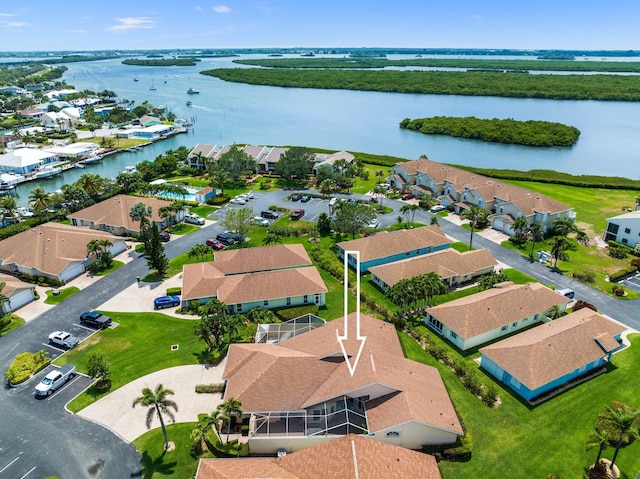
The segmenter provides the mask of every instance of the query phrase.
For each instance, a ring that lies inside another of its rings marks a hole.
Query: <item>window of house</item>
[[[429,324],[435,329],[440,332],[442,332],[442,323],[433,317],[430,316],[428,322],[429,320]]]
[[[623,238],[621,242],[624,244],[627,244],[628,242],[629,241],[625,238]]]
[[[242,311],[242,305],[243,304],[239,303],[236,305],[236,309],[238,313],[241,313]]]
[[[504,208],[502,205],[499,209],[499,211],[501,214],[504,213]]]
[[[630,234],[630,228],[625,228],[624,232],[628,234],[629,232]]]
[[[512,325],[513,328],[517,327],[518,323],[517,322],[513,322]]]
[[[289,306],[291,305],[291,297],[287,297],[286,300],[286,305]]]
[[[536,321],[539,319],[539,314],[535,314],[533,320]]]
[[[450,334],[451,338],[456,339],[457,339],[457,334],[455,332],[451,331]]]
[[[393,437],[400,437],[400,432],[394,431],[390,431],[386,433],[386,437],[390,438]]]
[[[265,307],[269,305],[269,299],[268,301],[267,299],[263,301],[263,306],[265,306]]]
[[[320,300],[320,296],[321,295],[317,294],[315,296],[315,304],[319,304]]]
[[[507,331],[508,327],[507,326],[503,326],[501,329],[502,332]]]
[[[303,302],[304,304],[308,304],[308,295],[304,295],[303,298]]]

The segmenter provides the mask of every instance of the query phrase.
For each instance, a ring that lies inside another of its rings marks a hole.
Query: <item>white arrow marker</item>
[[[360,251],[344,251],[344,269],[345,273],[344,280],[344,335],[340,335],[338,329],[336,329],[337,339],[339,343],[351,376],[353,376],[367,337],[360,334]],[[359,343],[358,352],[352,365],[350,359],[345,347],[344,341],[348,340],[348,299],[349,287],[348,283],[349,261],[349,256],[355,257],[356,263],[356,338]]]

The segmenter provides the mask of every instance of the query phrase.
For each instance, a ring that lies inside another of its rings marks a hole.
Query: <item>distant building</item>
[[[49,163],[56,161],[58,156],[54,153],[32,148],[17,148],[4,154],[0,155],[0,171],[9,173],[13,173],[23,175],[31,172]]]
[[[615,241],[633,248],[637,248],[640,243],[640,211],[635,211],[610,218],[607,219],[607,224],[604,239],[606,242],[611,241]]]

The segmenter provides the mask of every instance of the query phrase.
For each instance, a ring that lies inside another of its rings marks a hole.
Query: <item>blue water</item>
[[[122,65],[119,59],[71,64],[63,78],[79,90],[87,89],[98,91],[109,89],[137,103],[147,100],[157,106],[165,106],[179,117],[193,118],[195,127],[188,133],[158,142],[144,149],[112,156],[84,170],[71,170],[55,178],[39,182],[45,189],[54,190],[88,172],[114,178],[125,166],[153,159],[167,149],[185,145],[190,148],[198,143],[217,144],[245,143],[259,145],[295,145],[397,156],[410,160],[425,154],[433,160],[448,163],[523,170],[534,169],[551,169],[578,174],[594,174],[640,178],[637,159],[640,148],[640,109],[638,103],[586,101],[570,101],[382,93],[338,90],[321,90],[259,86],[229,83],[199,74],[200,70],[233,66],[231,57],[203,59],[196,67],[143,67]],[[439,136],[428,136],[398,128],[403,118],[417,118],[436,115],[547,120],[573,125],[582,131],[578,144],[570,148],[538,148],[497,144]],[[20,197],[25,197],[36,184],[30,183],[19,188]],[[201,94],[189,96],[186,92],[192,86]],[[158,90],[149,90],[153,83]]]

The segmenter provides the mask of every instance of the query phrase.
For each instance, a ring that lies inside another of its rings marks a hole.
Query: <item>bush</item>
[[[635,257],[640,257],[640,252],[635,251],[635,249],[630,247],[627,245],[611,240],[609,241],[608,242],[609,248],[613,247],[616,248],[620,248],[624,250],[630,255],[637,256]]]
[[[219,194],[221,195],[216,195],[215,197],[207,199],[206,202],[207,205],[215,206],[219,206],[227,203],[230,199],[230,195],[226,194]]]
[[[180,287],[172,287],[166,289],[166,295],[173,296],[180,296],[182,291],[182,288]]]
[[[578,300],[574,306],[573,309],[574,312],[584,308],[588,308],[596,312],[597,312],[597,308],[594,305],[582,300]]]
[[[472,442],[469,434],[458,438],[457,442],[453,444],[435,445],[422,445],[422,452],[435,456],[438,460],[445,459],[455,461],[469,460],[471,458],[472,450]]]
[[[12,319],[10,315],[6,315],[0,318],[0,330],[4,329],[5,328],[11,323]]]
[[[626,292],[624,287],[618,284],[614,284],[612,287],[612,293],[616,296],[620,297],[625,296]]]
[[[609,276],[609,281],[613,283],[621,280],[631,275],[635,274],[638,270],[639,269],[635,266],[630,266],[630,267],[617,271],[613,273]]]
[[[51,361],[47,356],[46,351],[40,351],[36,353],[24,352],[16,355],[10,366],[5,372],[6,377],[11,385],[16,385],[25,381],[48,365]]]
[[[282,308],[274,310],[274,312],[279,319],[283,321],[287,321],[298,317],[307,314],[312,314],[317,315],[319,310],[319,306],[313,304],[298,306]]]
[[[499,391],[497,386],[493,383],[489,383],[489,386],[485,385],[484,389],[482,393],[482,400],[488,407],[493,407],[498,398],[498,393]]]
[[[477,370],[473,369],[468,369],[466,373],[462,378],[462,382],[469,391],[478,396],[481,396],[483,391],[483,385],[478,374]]]
[[[610,256],[617,259],[623,259],[627,258],[628,254],[628,250],[622,247],[613,245],[609,245],[608,250],[609,256]]]
[[[195,386],[195,392],[201,394],[213,394],[222,393],[224,389],[224,383],[218,383],[216,384],[199,384]]]
[[[573,277],[578,280],[587,283],[594,283],[595,281],[595,273],[591,271],[587,271],[583,270],[584,271],[576,271],[573,273]]]

